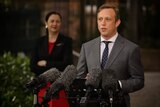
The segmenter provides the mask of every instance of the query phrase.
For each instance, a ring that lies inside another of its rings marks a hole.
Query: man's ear
[[[116,27],[118,27],[120,25],[121,21],[119,18],[116,22]]]

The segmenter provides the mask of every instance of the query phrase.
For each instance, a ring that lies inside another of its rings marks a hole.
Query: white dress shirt
[[[101,43],[100,47],[101,45],[100,54],[100,58],[102,62],[102,58],[103,52],[104,50],[106,45],[105,44],[103,41],[110,41],[112,42],[108,44],[108,50],[109,48],[108,56],[108,58],[110,54],[116,39],[118,37],[118,33],[116,33],[113,37],[107,40],[105,40],[101,35]]]

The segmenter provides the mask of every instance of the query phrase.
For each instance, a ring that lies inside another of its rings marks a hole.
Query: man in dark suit
[[[103,69],[109,69],[113,70],[116,76],[115,80],[117,80],[117,85],[118,83],[119,89],[123,94],[124,99],[123,106],[124,107],[130,107],[130,100],[129,93],[139,90],[144,87],[144,75],[140,54],[140,50],[139,46],[132,42],[122,37],[117,31],[117,29],[121,22],[120,18],[119,13],[118,5],[114,3],[106,3],[99,7],[97,14],[97,19],[98,29],[100,33],[100,37],[98,37],[90,41],[83,44],[81,49],[80,56],[77,66],[78,73],[78,77],[76,78],[86,78],[89,76],[88,74],[90,71],[91,73],[93,68],[99,68],[104,72],[106,71]],[[103,61],[103,53],[105,49],[105,47],[109,47],[107,53],[104,55],[108,57]],[[108,46],[107,44],[106,46],[104,41],[109,41]]]

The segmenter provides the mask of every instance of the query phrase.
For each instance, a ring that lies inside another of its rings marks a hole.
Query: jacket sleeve
[[[85,78],[87,73],[87,67],[86,63],[85,52],[84,46],[83,44],[80,52],[80,55],[77,66],[77,72],[78,70],[77,78]]]
[[[136,48],[131,51],[133,52],[130,52],[128,63],[129,66],[128,71],[130,75],[130,78],[126,80],[120,80],[122,84],[122,89],[123,91],[128,93],[130,92],[134,92],[144,87],[144,76],[143,67],[141,62],[140,51],[139,47],[136,47]]]

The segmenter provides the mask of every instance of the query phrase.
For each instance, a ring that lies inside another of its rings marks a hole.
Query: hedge
[[[34,74],[30,72],[29,63],[29,57],[21,53],[16,55],[13,55],[13,54],[9,52],[5,52],[4,54],[0,56],[0,107],[33,107],[33,93],[29,91],[27,91],[25,87],[24,87],[26,83],[32,79],[33,79],[34,75]]]

